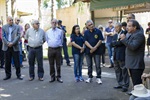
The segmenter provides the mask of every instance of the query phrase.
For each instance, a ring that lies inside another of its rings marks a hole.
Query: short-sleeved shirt
[[[83,47],[85,41],[83,36],[82,36],[80,33],[78,37],[76,34],[71,34],[71,42],[74,42],[80,46]],[[84,53],[80,53],[80,49],[76,48],[77,47],[72,46],[72,54],[82,54]]]
[[[147,28],[146,30],[146,34],[148,32],[150,32],[150,28]],[[149,39],[150,37],[150,33],[148,37]]]
[[[96,28],[94,28],[93,32],[89,32],[91,31],[89,29],[85,31],[84,37],[85,41],[87,41],[93,48],[99,41],[100,39],[102,42],[103,38],[102,34],[100,30]],[[100,55],[101,54],[100,49],[100,48],[99,46],[95,52],[93,52],[93,54]],[[89,49],[86,45],[86,48],[85,52],[86,54],[90,54],[90,47]]]
[[[113,36],[107,36],[106,44],[107,43],[111,43],[112,41]],[[114,27],[110,28],[111,27],[108,27],[104,30],[109,33],[109,32],[113,32],[114,31]]]

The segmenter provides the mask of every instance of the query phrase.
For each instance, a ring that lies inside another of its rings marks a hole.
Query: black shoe
[[[131,91],[129,92],[125,93],[128,95],[132,95]]]
[[[115,66],[112,65],[108,68],[113,68]]]
[[[127,92],[129,90],[126,88],[122,88],[122,92]]]
[[[67,64],[67,66],[72,66],[69,64]]]
[[[12,77],[6,77],[2,80],[7,80],[11,78]]]
[[[114,89],[121,89],[123,87],[121,86],[115,86]]]
[[[20,77],[16,77],[18,78],[16,79],[23,80],[23,77],[19,76]]]
[[[51,78],[51,80],[49,82],[51,83],[55,81],[55,78]]]
[[[57,78],[57,80],[59,83],[63,83],[63,79],[62,81],[61,78]]]

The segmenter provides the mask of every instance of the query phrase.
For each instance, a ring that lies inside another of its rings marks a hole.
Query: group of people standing
[[[114,27],[112,19],[108,21],[109,26],[104,30],[103,26],[99,25],[97,29],[91,19],[86,22],[86,27],[81,34],[79,25],[74,25],[72,29],[71,37],[72,52],[74,63],[74,74],[76,82],[83,81],[82,72],[82,67],[84,55],[86,58],[88,69],[88,79],[84,81],[87,83],[91,83],[93,78],[93,59],[95,64],[97,76],[96,77],[96,81],[98,84],[102,84],[101,75],[101,57],[102,59],[102,66],[105,66],[105,45],[107,47],[110,63],[110,68],[115,68],[116,77],[118,85],[113,88],[118,89],[122,89],[122,93],[128,91],[129,83],[129,77],[130,75],[134,86],[142,83],[141,77],[145,68],[144,58],[145,46],[145,38],[143,29],[135,18],[134,14],[129,14],[127,17],[127,22],[120,23],[116,23]],[[22,28],[19,24],[20,19],[16,18],[15,21],[16,23],[13,22],[13,18],[9,16],[7,19],[7,24],[3,26],[0,30],[2,30],[2,34],[0,40],[1,40],[0,44],[3,45],[2,49],[5,55],[5,70],[6,76],[3,80],[7,80],[11,78],[11,69],[12,57],[13,59],[14,65],[16,69],[16,74],[18,79],[22,80],[21,71],[20,69],[22,65],[22,61],[20,60],[22,51],[20,49],[22,45],[20,38],[24,38],[25,47],[28,53],[29,71],[29,81],[33,81],[35,77],[34,69],[35,67],[35,60],[37,61],[38,71],[38,75],[39,81],[43,81],[44,74],[43,61],[43,51],[42,44],[46,41],[48,45],[48,57],[50,69],[50,75],[51,77],[50,82],[54,82],[56,80],[61,83],[63,83],[61,76],[62,54],[62,49],[63,49],[67,65],[70,66],[69,55],[68,57],[66,41],[67,41],[65,34],[66,32],[65,26],[63,26],[61,20],[53,19],[51,21],[51,28],[45,32],[40,28],[40,24],[38,20],[33,20],[31,29],[29,24],[25,24],[25,30],[26,31],[22,32]],[[145,32],[149,35],[149,30]],[[3,63],[1,63],[1,67],[3,67]]]

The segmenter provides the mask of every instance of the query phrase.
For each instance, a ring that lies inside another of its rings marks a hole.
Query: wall
[[[77,5],[76,5],[69,7],[57,10],[56,13],[56,18],[61,20],[63,21],[63,25],[65,25],[67,30],[67,33],[70,34],[72,30],[72,27],[77,24],[80,25],[81,29],[81,32],[84,26],[86,21],[90,19],[90,14],[89,9],[87,4],[86,3],[83,7],[83,11],[79,12],[78,7]]]
[[[3,20],[3,24],[6,24],[6,7],[5,0],[0,0],[0,20],[4,19]]]

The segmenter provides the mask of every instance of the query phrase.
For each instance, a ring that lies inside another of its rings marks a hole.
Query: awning
[[[74,3],[81,2],[90,2],[90,0],[74,0],[73,4]]]
[[[21,17],[22,16],[28,16],[33,14],[31,13],[21,11],[17,11],[17,15]]]
[[[91,0],[90,3],[91,1],[91,5],[90,9],[91,11],[100,9],[111,8],[120,7],[123,6],[121,7],[126,6],[137,4],[143,3],[150,2],[150,0]]]

